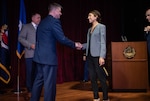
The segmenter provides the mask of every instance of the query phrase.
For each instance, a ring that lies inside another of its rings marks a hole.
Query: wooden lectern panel
[[[113,42],[111,43],[112,59],[112,89],[148,89],[148,68],[147,51],[147,43],[145,42]],[[128,50],[129,52],[129,56],[131,55],[133,57],[126,57],[128,56]],[[126,55],[127,53],[127,56]]]

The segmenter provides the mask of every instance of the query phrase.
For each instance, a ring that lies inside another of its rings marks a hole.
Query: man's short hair
[[[48,10],[48,11],[52,11],[52,9],[60,7],[62,10],[62,6],[60,4],[56,3],[51,3],[50,5],[49,3]]]

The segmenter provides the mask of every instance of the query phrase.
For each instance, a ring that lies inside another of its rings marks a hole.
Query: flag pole
[[[18,58],[17,73],[17,85],[16,90],[13,90],[14,94],[16,94],[23,93],[21,92],[25,90],[21,89],[20,88],[20,58]]]
[[[13,90],[14,94],[18,94],[21,93],[20,86],[20,79],[19,81],[20,77],[20,59],[18,58],[17,73],[17,85],[16,90]]]
[[[17,80],[17,92],[22,92],[22,90],[20,88],[20,63],[22,55],[23,53],[24,55],[24,50],[23,52],[24,49],[22,45],[20,45],[22,44],[18,42],[17,47],[17,49],[16,53],[18,57],[18,64],[17,68],[18,66],[17,73],[18,71]],[[19,36],[22,26],[22,25],[26,23],[26,12],[24,2],[24,0],[20,0],[20,12],[19,19],[19,23],[18,27],[19,27],[18,34]]]
[[[17,65],[18,69],[18,71],[17,74],[18,72],[17,79],[17,92],[21,92],[20,87],[20,59],[18,57],[18,67]]]
[[[20,92],[20,82],[19,77],[20,79],[19,75],[20,77],[20,59],[18,57],[18,69],[17,82],[17,92]]]

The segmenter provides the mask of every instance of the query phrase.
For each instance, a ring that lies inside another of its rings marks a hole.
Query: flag
[[[18,37],[19,35],[23,24],[26,24],[26,12],[24,2],[24,0],[20,0],[20,11],[19,18],[18,31]],[[20,42],[17,43],[17,48],[16,53],[19,59],[21,59],[21,58],[24,53],[24,48]]]
[[[8,30],[7,19],[7,15],[6,11],[7,13],[6,7],[7,9],[6,5],[6,1],[4,0],[2,0],[1,7],[2,7],[1,11],[2,9],[2,16],[3,14],[1,21],[0,36],[0,81],[1,81],[6,84],[8,84],[10,80],[11,76],[10,75],[10,58],[9,49],[9,45]]]

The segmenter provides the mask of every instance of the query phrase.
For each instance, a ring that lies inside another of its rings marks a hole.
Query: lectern
[[[147,90],[148,88],[148,70],[147,47],[147,43],[144,41],[140,42],[111,42],[111,46],[112,62],[112,89],[117,90],[129,90],[127,89],[134,90],[145,90],[143,89]]]

